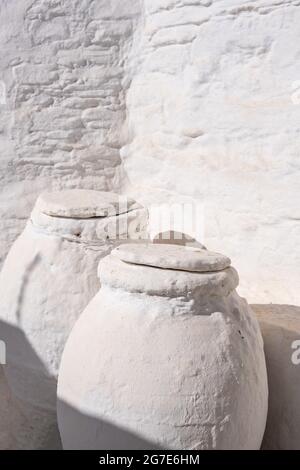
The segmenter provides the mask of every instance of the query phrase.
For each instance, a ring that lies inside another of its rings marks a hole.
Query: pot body
[[[164,281],[159,279],[166,270],[141,266],[124,266],[128,273],[124,283],[113,283],[111,276],[122,275],[122,267],[109,256],[104,261],[107,268],[101,277],[102,288],[89,304],[73,329],[63,353],[58,382],[58,421],[64,449],[259,449],[265,428],[267,409],[267,384],[263,344],[258,324],[248,305],[234,290],[223,295],[216,289],[211,287],[216,280],[215,274],[205,275],[205,286],[192,282],[187,290],[182,277],[199,276],[199,274],[173,272],[159,295],[155,289]],[[146,270],[153,282],[143,293],[141,285]],[[128,291],[127,287],[135,276],[137,288]],[[227,277],[233,276],[229,269]]]
[[[63,220],[57,219],[59,226],[58,232],[55,223],[51,233],[47,228],[47,216],[40,215],[44,226],[29,221],[24,231],[15,242],[8,255],[0,276],[0,295],[1,339],[5,340],[7,351],[7,363],[4,370],[11,393],[14,407],[18,412],[15,419],[10,423],[15,449],[56,449],[61,447],[56,415],[56,391],[59,365],[64,346],[73,325],[88,303],[98,290],[100,285],[97,275],[97,266],[100,259],[119,243],[118,239],[110,240],[103,230],[104,219],[90,219],[86,222],[97,228],[97,223],[101,225],[98,231],[99,239],[90,241],[84,220],[73,221],[77,230],[70,232],[71,219],[66,220],[67,229],[64,234]],[[77,242],[78,225],[85,237]]]

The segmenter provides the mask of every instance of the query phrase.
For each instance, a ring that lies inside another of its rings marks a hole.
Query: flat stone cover
[[[40,212],[49,216],[71,218],[84,218],[112,216],[127,212],[140,206],[134,200],[114,193],[101,191],[78,189],[65,190],[53,192],[45,192],[41,194],[38,200],[38,208]]]
[[[219,271],[229,267],[231,262],[229,258],[221,254],[198,248],[175,245],[140,243],[123,244],[112,251],[112,254],[117,256],[121,260],[128,263],[157,267],[161,268],[179,270],[197,272],[206,272]]]

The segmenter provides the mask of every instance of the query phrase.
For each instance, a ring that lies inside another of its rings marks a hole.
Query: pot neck
[[[101,298],[106,300],[110,305],[112,302],[123,306],[117,309],[123,312],[124,305],[128,305],[128,312],[132,308],[139,311],[143,315],[149,316],[155,318],[160,316],[163,317],[180,316],[185,317],[193,315],[209,316],[216,312],[226,315],[231,315],[232,310],[232,306],[235,301],[237,294],[235,289],[226,296],[204,296],[195,291],[186,296],[176,296],[170,297],[163,295],[149,295],[145,293],[135,292],[129,292],[123,289],[109,286],[110,285],[102,285],[100,291]]]
[[[121,261],[115,256],[111,254],[100,261],[98,271],[99,277],[101,284],[116,289],[132,293],[169,298],[181,298],[198,303],[209,297],[226,297],[238,286],[238,276],[236,270],[230,267],[218,272],[208,272],[204,273],[164,269],[140,265],[131,264]]]

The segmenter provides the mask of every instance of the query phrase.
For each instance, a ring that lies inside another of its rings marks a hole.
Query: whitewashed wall
[[[0,212],[2,229],[0,233],[0,257],[1,263],[9,247],[23,226],[38,193],[45,188],[78,187],[107,190],[120,188],[122,176],[119,148],[125,143],[122,129],[126,116],[125,95],[130,82],[125,75],[124,66],[133,31],[138,20],[139,2],[132,0],[126,2],[117,0],[0,0],[0,43],[1,47],[0,76],[6,87],[6,105],[0,105],[0,177],[1,181]]]
[[[205,242],[209,248],[220,250],[230,255],[240,274],[241,280],[240,292],[248,297],[250,301],[300,304],[300,95],[297,91],[300,87],[300,1],[259,0],[255,1],[214,0],[145,0],[143,14],[132,53],[136,68],[127,99],[130,143],[122,151],[126,172],[137,193],[147,199],[154,194],[162,201],[186,197],[203,202],[205,213]]]
[[[241,276],[240,292],[253,302],[300,304],[300,145],[300,2],[295,0],[52,0],[0,0],[1,79],[6,83],[7,103],[0,108],[0,176],[1,180],[0,213],[2,229],[0,233],[1,260],[22,227],[37,193],[43,188],[80,187],[122,190],[133,194],[148,204],[154,201],[170,202],[178,199],[202,203],[205,211],[205,245],[230,255]]]

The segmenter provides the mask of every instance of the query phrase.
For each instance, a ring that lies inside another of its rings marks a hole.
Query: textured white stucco
[[[136,68],[127,97],[130,142],[122,151],[124,166],[136,195],[142,195],[146,201],[154,196],[162,202],[178,200],[179,197],[202,202],[204,207],[205,235],[204,243],[209,249],[226,252],[238,269],[241,281],[240,292],[251,301],[299,304],[300,292],[297,286],[300,275],[300,223],[299,200],[300,196],[299,135],[300,115],[299,84],[300,5],[298,1],[279,1],[265,0],[251,1],[231,0],[207,1],[145,0],[140,28],[136,33],[132,55]]]
[[[296,284],[300,274],[299,223],[299,133],[300,111],[299,82],[300,6],[298,0],[2,0],[0,5],[1,43],[0,79],[5,83],[6,104],[0,104],[0,157],[1,203],[0,264],[23,227],[38,193],[43,189],[79,187],[130,192],[143,202],[157,201],[166,202],[182,198],[203,203],[205,214],[205,244],[211,249],[228,253],[241,276],[240,292],[251,301],[299,304],[300,294]]]
[[[0,129],[0,162],[1,198],[0,215],[2,228],[0,236],[0,262],[1,264],[12,242],[21,231],[39,193],[44,190],[78,187],[103,190],[120,189],[121,177],[119,148],[125,143],[122,128],[126,118],[125,94],[129,84],[124,73],[125,58],[137,17],[135,13],[138,3],[134,0],[128,2],[101,0],[2,0],[0,4],[0,41],[2,53],[0,64],[0,78],[6,85],[6,104],[1,104]]]

